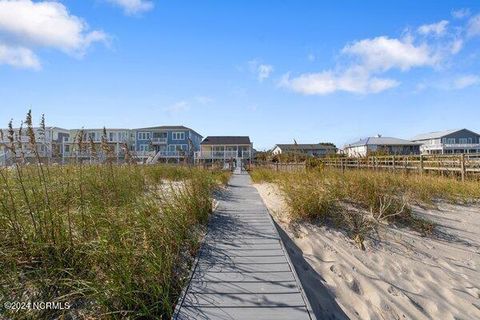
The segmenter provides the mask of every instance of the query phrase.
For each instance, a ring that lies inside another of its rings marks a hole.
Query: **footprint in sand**
[[[389,293],[394,296],[399,296],[400,293],[399,292],[394,286],[390,285],[388,289],[387,288],[388,293]]]
[[[361,287],[359,283],[356,279],[352,279],[351,281],[347,281],[347,284],[352,291],[359,295],[362,295],[362,292]]]
[[[330,266],[330,271],[331,271],[340,278],[345,281],[346,284],[351,290],[357,294],[361,295],[362,293],[362,289],[360,284],[359,283],[351,274],[343,272],[342,270],[335,265]]]

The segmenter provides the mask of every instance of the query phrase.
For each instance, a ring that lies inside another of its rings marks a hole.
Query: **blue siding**
[[[167,141],[166,150],[169,150],[169,146],[184,145],[188,149],[189,142],[188,139],[190,138],[192,142],[194,150],[192,151],[196,151],[200,150],[200,145],[202,138],[202,136],[196,133],[192,130],[172,129],[168,129],[170,130],[166,130],[167,134]],[[140,139],[140,132],[146,132],[150,133],[150,138],[154,137],[153,136],[154,130],[138,130],[133,131],[135,132],[135,150],[140,151],[141,144],[150,145],[150,139]],[[184,138],[179,140],[175,139],[174,141],[174,133],[178,132],[183,132]]]

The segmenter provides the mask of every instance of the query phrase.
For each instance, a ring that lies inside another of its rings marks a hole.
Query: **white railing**
[[[128,143],[132,141],[127,138],[123,138],[121,139],[115,138],[117,139],[107,139],[107,143]],[[65,137],[63,141],[66,144],[77,144],[78,142],[79,141],[75,138],[77,137]],[[102,142],[101,138],[96,138],[92,140],[95,143],[100,143]],[[83,143],[86,143],[84,144],[90,143],[90,139],[87,137],[86,141],[84,138]]]
[[[187,151],[159,151],[157,154],[160,158],[165,157],[183,157],[188,155]]]
[[[14,137],[14,142],[16,143],[20,140],[21,143],[30,143],[30,138],[27,136],[22,136],[20,139],[16,137]],[[38,143],[44,143],[45,141],[45,137],[40,137],[36,136],[34,140]],[[7,144],[11,143],[9,142],[11,141],[7,138],[9,137],[4,137],[3,140],[0,140],[0,143]]]
[[[251,157],[251,152],[249,151],[243,151],[239,153],[238,151],[197,151],[199,152],[195,152],[195,159],[231,159],[240,158],[247,159]]]
[[[422,148],[427,149],[433,149],[452,148],[480,148],[480,144],[476,143],[459,144],[443,143],[437,144],[439,143],[435,144],[425,144],[421,146]]]
[[[141,158],[145,158],[152,157],[156,155],[156,152],[154,151],[138,151],[136,152],[131,152],[133,156]]]
[[[152,144],[167,144],[167,138],[152,138],[151,140]]]

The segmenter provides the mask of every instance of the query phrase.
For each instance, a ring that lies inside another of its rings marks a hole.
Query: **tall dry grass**
[[[290,215],[295,220],[309,220],[332,225],[346,230],[350,235],[363,249],[363,242],[368,235],[374,233],[380,224],[395,225],[411,228],[425,235],[431,234],[434,228],[434,224],[414,214],[411,208],[415,205],[433,205],[437,199],[455,203],[463,203],[480,199],[480,185],[474,181],[461,182],[450,178],[422,175],[411,175],[382,171],[375,171],[351,170],[343,172],[339,170],[324,168],[315,168],[306,172],[284,173],[266,169],[257,169],[252,172],[252,177],[255,182],[273,182],[278,184],[283,192],[287,203],[290,209]]]
[[[37,302],[68,302],[71,307],[67,310],[21,310],[17,312],[0,308],[0,318],[14,319],[97,318],[165,319],[170,317],[177,297],[182,288],[192,260],[199,245],[208,216],[212,209],[212,194],[217,186],[228,179],[228,173],[184,167],[123,165],[110,163],[87,165],[80,163],[63,166],[46,166],[40,161],[33,165],[23,165],[19,159],[11,167],[0,167],[0,301]],[[32,149],[37,147],[32,138]],[[10,147],[20,152],[13,143]]]

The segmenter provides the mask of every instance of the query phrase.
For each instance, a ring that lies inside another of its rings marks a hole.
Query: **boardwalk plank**
[[[301,286],[296,277],[276,229],[256,189],[251,186],[250,177],[246,174],[234,174],[230,182],[229,194],[220,202],[209,222],[209,231],[200,250],[192,277],[175,311],[173,319],[300,319],[314,319],[307,301],[303,295]]]
[[[287,263],[265,263],[261,264],[255,263],[236,263],[238,264],[230,263],[212,263],[201,261],[197,268],[199,272],[236,272],[234,271],[247,273],[250,272],[283,272],[292,271]]]
[[[243,273],[238,271],[234,272],[214,272],[204,273],[198,272],[194,274],[192,280],[195,281],[216,282],[214,281],[223,282],[227,281],[234,282],[275,282],[296,281],[293,275],[290,271],[282,272],[259,272]]]
[[[271,294],[253,293],[255,294],[249,293],[244,294],[236,293],[227,294],[209,293],[201,293],[191,292],[186,298],[184,302],[184,306],[211,306],[236,307],[253,307],[257,306],[264,307],[304,307],[304,302],[301,296],[298,292],[281,294],[275,293]]]
[[[216,282],[196,281],[191,283],[190,288],[190,292],[197,293],[216,293],[220,294],[243,293],[241,294],[250,293],[252,294],[257,293],[298,293],[299,291],[296,282],[294,281],[270,282]]]
[[[285,264],[288,262],[287,261],[284,255],[277,255],[251,256],[221,255],[219,256],[210,256],[208,262],[204,265],[221,264],[230,264],[234,265],[239,264]]]
[[[181,320],[189,320],[193,319],[204,320],[208,319],[229,320],[277,320],[309,320],[310,318],[306,308],[304,307],[300,308],[290,307],[283,308],[273,307],[257,308],[259,307],[247,308],[227,308],[189,307],[185,307],[181,315],[176,319]]]

